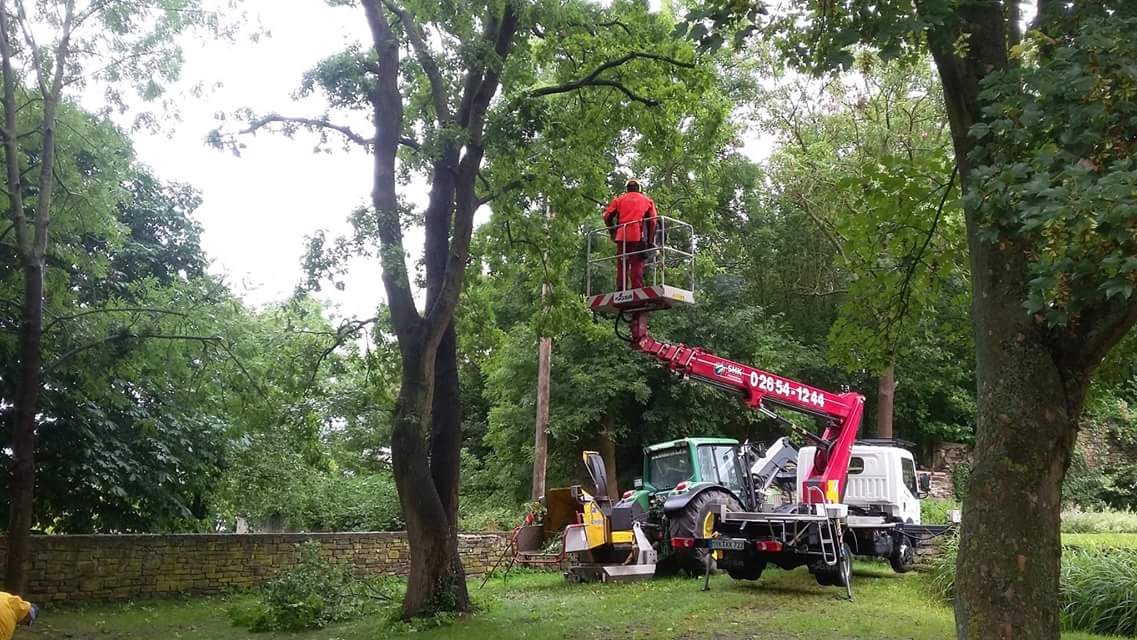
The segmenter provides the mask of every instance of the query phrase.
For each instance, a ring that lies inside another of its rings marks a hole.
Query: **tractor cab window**
[[[737,491],[741,489],[741,482],[735,460],[734,448],[730,446],[719,446],[705,445],[698,448],[697,453],[701,480],[705,482],[712,482],[720,484],[732,490]]]
[[[692,472],[688,450],[684,448],[667,451],[661,451],[653,453],[650,461],[649,468],[650,473],[649,480],[652,486],[659,491],[672,490],[677,484],[691,479]]]
[[[742,485],[738,470],[738,466],[736,462],[737,457],[734,447],[728,446],[715,446],[715,457],[718,468],[719,476],[719,480],[722,485],[736,492],[741,491]]]

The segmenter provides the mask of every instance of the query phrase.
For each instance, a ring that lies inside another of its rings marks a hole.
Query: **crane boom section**
[[[709,353],[697,347],[660,342],[647,335],[645,318],[641,315],[632,320],[632,344],[634,349],[653,357],[673,372],[736,393],[751,408],[760,409],[768,402],[824,419],[826,426],[820,437],[824,444],[818,448],[813,467],[800,488],[803,503],[839,502],[843,499],[852,447],[858,432],[863,412],[864,396],[851,392],[836,394]]]

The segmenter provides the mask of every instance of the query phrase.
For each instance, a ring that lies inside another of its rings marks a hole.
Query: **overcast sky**
[[[300,104],[291,99],[303,72],[317,61],[368,35],[356,8],[330,8],[319,0],[247,0],[244,4],[253,19],[259,19],[270,35],[254,44],[244,37],[235,43],[199,40],[186,48],[183,82],[176,90],[187,94],[180,101],[181,119],[171,135],[137,132],[132,135],[139,158],[161,177],[189,183],[201,191],[204,203],[195,216],[204,228],[203,243],[215,273],[223,275],[230,286],[248,302],[257,306],[287,297],[302,278],[300,263],[304,237],[321,228],[334,235],[349,231],[346,219],[351,210],[367,201],[370,188],[370,159],[359,151],[313,155],[315,137],[302,135],[293,140],[269,133],[244,139],[248,146],[239,157],[207,147],[203,137],[216,126],[214,114],[247,107],[261,113],[272,111],[300,115],[320,115],[323,109],[319,99]],[[378,266],[372,259],[353,262],[345,291],[325,291],[321,296],[339,307],[339,315],[371,315],[383,296]],[[205,98],[191,98],[185,89],[199,82],[221,84]]]

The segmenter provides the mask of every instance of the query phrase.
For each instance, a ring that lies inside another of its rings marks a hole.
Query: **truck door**
[[[900,517],[906,522],[911,522],[917,524],[921,524],[921,516],[917,474],[914,460],[909,452],[905,451],[900,457],[902,487],[900,491],[901,497],[901,510]]]

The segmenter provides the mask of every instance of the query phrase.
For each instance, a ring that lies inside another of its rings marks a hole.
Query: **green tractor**
[[[740,456],[743,447],[734,439],[718,437],[682,438],[645,447],[643,473],[615,504],[607,500],[608,484],[604,463],[597,452],[584,451],[583,458],[596,489],[595,496],[578,487],[547,490],[545,500],[547,511],[543,524],[546,535],[563,529],[563,551],[567,566],[566,577],[571,581],[629,579],[680,573],[700,576],[706,570],[708,549],[691,542],[715,537],[715,517],[723,506],[734,512],[758,506],[743,503],[744,496],[753,493],[755,479],[765,489],[788,472],[789,486],[793,485],[791,466],[796,451],[781,440],[771,449],[761,448],[757,457]],[[758,459],[753,469],[745,469],[745,461]],[[716,561],[721,553],[715,550],[713,557]]]
[[[739,467],[737,454],[738,442],[731,438],[708,437],[704,438],[686,438],[655,444],[644,448],[643,475],[635,480],[635,488],[624,493],[620,502],[613,506],[614,515],[626,510],[629,518],[616,517],[621,521],[645,521],[651,525],[649,534],[661,554],[656,574],[681,572],[699,575],[704,571],[707,551],[703,549],[676,547],[670,541],[712,537],[715,512],[724,504],[735,511],[743,508],[737,496],[741,494],[744,470]]]

